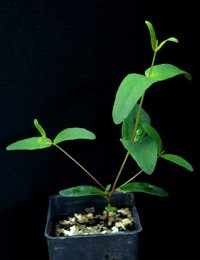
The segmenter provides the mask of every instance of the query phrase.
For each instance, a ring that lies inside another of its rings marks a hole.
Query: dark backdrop
[[[171,63],[190,72],[193,76],[193,81],[189,82],[181,76],[162,83],[146,95],[145,108],[151,114],[153,123],[160,133],[167,151],[185,156],[193,165],[196,172],[190,173],[181,169],[160,163],[157,170],[150,181],[168,190],[170,194],[169,198],[159,198],[137,193],[136,200],[143,228],[141,235],[141,259],[179,259],[184,256],[188,259],[196,259],[197,251],[194,235],[198,235],[197,229],[199,225],[196,209],[198,205],[198,164],[195,146],[198,142],[197,118],[195,99],[197,89],[194,62],[199,50],[195,48],[196,35],[195,7],[191,2],[184,6],[174,1],[157,2],[153,1],[121,0],[110,1],[96,0],[45,0],[21,1],[1,0],[0,5],[0,165],[0,260],[18,259],[25,260],[47,260],[48,256],[44,230],[49,195],[58,193],[61,188],[82,184],[94,184],[76,165],[54,148],[48,150],[11,152],[4,150],[7,145],[22,138],[37,135],[37,131],[32,124],[35,117],[45,128],[49,137],[54,138],[57,133],[64,128],[75,126],[84,127],[94,132],[98,138],[94,141],[78,141],[62,145],[97,177],[106,184],[112,181],[125,153],[119,142],[120,128],[112,124],[111,113],[115,92],[124,76],[131,72],[143,73],[150,66],[152,55],[147,28],[144,21],[148,20],[153,22],[159,41],[171,36],[178,37],[180,44],[169,43],[158,55],[157,63]],[[131,164],[126,167],[132,171]]]

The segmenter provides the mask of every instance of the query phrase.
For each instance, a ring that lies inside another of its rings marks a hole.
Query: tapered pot
[[[100,196],[96,195],[76,197],[65,197],[58,195],[50,196],[45,231],[45,236],[47,240],[49,260],[79,260],[77,259],[86,260],[126,260],[139,260],[139,233],[142,229],[138,213],[136,207],[133,193],[115,193],[112,199],[112,204],[118,208],[127,207],[131,208],[135,223],[135,229],[132,231],[120,232],[109,234],[78,235],[70,236],[54,237],[53,232],[55,219],[59,216],[81,212],[90,207],[95,207],[96,211],[102,211],[106,204],[105,200]]]

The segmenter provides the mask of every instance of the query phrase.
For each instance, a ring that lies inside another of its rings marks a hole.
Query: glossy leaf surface
[[[82,186],[78,186],[69,188],[59,191],[59,194],[63,196],[72,197],[81,196],[94,195],[98,195],[105,196],[105,192],[102,190],[94,186],[86,185],[80,185]]]
[[[73,128],[68,128],[63,130],[58,134],[54,140],[54,143],[57,144],[64,141],[74,140],[81,139],[87,139],[92,140],[96,138],[96,137],[92,132],[85,129],[83,128],[75,127]]]
[[[6,147],[7,150],[33,150],[47,148],[51,146],[52,145],[52,141],[49,138],[45,137],[33,137],[25,139],[24,139],[13,143]]]
[[[153,195],[160,196],[164,197],[169,195],[165,190],[159,187],[148,183],[140,182],[131,182],[123,186],[116,190],[119,190],[117,191],[132,192],[141,192]]]
[[[133,131],[135,125],[136,115],[137,117],[137,113],[139,106],[137,102],[136,104],[126,119],[123,121],[122,126],[122,138],[127,140],[131,140],[132,139]],[[139,124],[143,123],[148,124],[152,123],[150,117],[146,111],[142,108],[140,116]]]

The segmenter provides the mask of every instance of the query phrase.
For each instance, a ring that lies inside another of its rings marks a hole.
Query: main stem
[[[120,168],[116,178],[115,179],[110,195],[111,197],[114,192],[118,181],[120,177],[126,163],[130,153],[127,150],[127,152]],[[131,140],[133,141],[135,138],[139,122],[141,111],[142,106],[144,98],[144,96],[145,92],[141,98],[139,106],[137,113],[136,120],[134,127],[134,128]]]
[[[116,177],[110,193],[109,200],[110,200],[112,195],[114,192],[116,188],[117,183],[120,177],[126,163],[130,153],[127,150],[127,152],[120,168]],[[132,136],[131,140],[134,141],[136,135],[139,122],[140,117],[143,104],[144,101],[145,91],[140,100],[140,102],[136,117],[136,121],[134,127]],[[154,53],[150,69],[148,77],[150,77],[152,73],[154,62],[155,64],[156,52],[155,50]],[[131,179],[126,182],[125,183],[125,184],[130,182],[133,179],[139,174],[141,173],[141,170],[138,174],[134,175]]]

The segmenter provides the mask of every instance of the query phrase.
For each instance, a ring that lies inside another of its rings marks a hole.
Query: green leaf
[[[105,190],[108,192],[110,191],[112,185],[110,184],[107,185]]]
[[[129,183],[124,185],[118,189],[116,190],[123,192],[141,192],[153,195],[164,197],[169,195],[165,190],[159,187],[148,183],[140,182],[131,182]]]
[[[144,137],[141,141],[135,142],[127,140],[121,139],[120,140],[124,146],[128,151],[132,157],[136,162],[141,169],[146,173],[150,175],[151,174],[152,174],[155,168],[157,161],[157,145],[155,141],[151,137],[147,136],[148,137]]]
[[[94,186],[85,185],[81,185],[81,186],[72,187],[67,189],[61,190],[59,192],[60,195],[68,197],[87,196],[88,195],[99,195],[104,196],[106,195],[104,191]]]
[[[122,129],[121,134],[122,132],[122,138],[127,140],[131,140],[135,123],[136,117],[139,106],[137,102],[136,104],[132,110],[131,111],[127,118],[123,121],[122,125]],[[139,124],[143,123],[150,124],[151,121],[150,117],[146,111],[142,108],[140,116]],[[137,141],[137,138],[136,139]]]
[[[178,43],[178,39],[175,38],[175,37],[171,37],[161,42],[157,48],[156,47],[155,52],[157,52],[165,43],[169,41],[173,42]]]
[[[96,137],[92,132],[87,130],[83,128],[73,127],[75,128],[68,128],[63,130],[58,134],[54,140],[54,143],[57,144],[64,141],[74,140],[81,139],[87,139],[92,140],[96,138]]]
[[[7,150],[33,150],[47,148],[51,146],[52,145],[52,141],[49,138],[45,137],[33,137],[25,139],[24,139],[13,143],[6,147]]]
[[[167,39],[163,41],[159,44],[159,47],[158,44],[158,39],[157,41],[155,31],[153,27],[153,26],[149,21],[145,21],[146,24],[149,30],[151,42],[151,45],[154,52],[157,52],[165,43],[169,41],[173,42],[178,43],[178,39],[174,37],[170,37]]]
[[[105,208],[106,211],[112,211],[113,212],[117,210],[117,208],[113,206],[109,205],[108,204]]]
[[[180,166],[181,166],[190,171],[193,171],[193,167],[192,166],[188,161],[181,157],[177,155],[171,154],[163,154],[161,155],[160,156],[160,157],[166,160],[168,160]]]
[[[35,126],[42,136],[46,136],[46,133],[42,126],[40,125],[37,119],[33,119],[35,120],[33,121]]]
[[[160,155],[162,151],[162,142],[161,138],[159,134],[151,125],[147,124],[142,124],[142,126],[148,135],[149,136],[153,138],[156,142],[157,145],[158,155]]]
[[[179,75],[183,74],[186,78],[186,79],[191,80],[192,78],[192,76],[187,72],[183,70],[182,70],[175,66],[171,64],[159,64],[161,65],[157,65],[153,66],[153,69],[150,78],[154,79],[154,81],[162,81],[176,76]],[[149,68],[145,71],[145,75],[148,76],[151,68]]]
[[[117,91],[114,103],[112,114],[113,120],[115,124],[119,124],[128,117],[129,114],[138,101],[142,96],[146,90],[148,88],[154,83],[157,81],[152,78],[149,78],[143,75],[132,73],[134,74],[129,74],[124,78],[119,87]]]
[[[146,24],[149,30],[151,42],[151,44],[153,51],[155,51],[157,47],[157,41],[155,31],[152,24],[148,21],[145,21]]]

